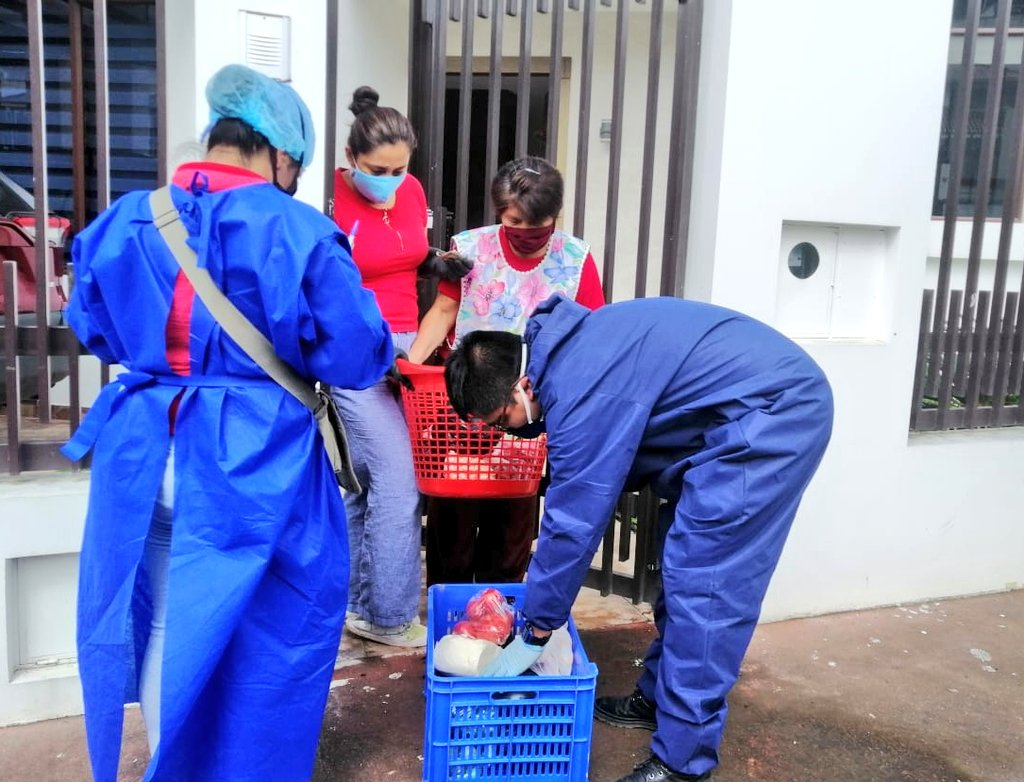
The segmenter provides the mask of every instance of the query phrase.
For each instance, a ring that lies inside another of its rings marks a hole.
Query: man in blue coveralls
[[[823,372],[801,348],[768,326],[737,312],[697,302],[666,298],[621,302],[593,311],[555,296],[535,310],[523,335],[479,331],[468,334],[446,362],[446,384],[457,413],[527,437],[547,433],[551,479],[523,607],[525,631],[506,647],[485,675],[515,676],[532,666],[552,630],[564,624],[621,493],[648,485],[664,500],[659,517],[663,590],[654,607],[658,636],[647,651],[643,673],[632,696],[599,698],[596,718],[615,725],[653,729],[652,755],[618,782],[708,780],[717,764],[730,693],[758,619],[761,604],[804,490],[818,466],[830,436],[833,415],[832,394]]]

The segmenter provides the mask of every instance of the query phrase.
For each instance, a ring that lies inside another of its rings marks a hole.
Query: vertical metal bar
[[[339,34],[339,17],[338,0],[327,0],[326,9],[326,68],[325,93],[324,150],[324,192],[323,212],[333,217],[333,206],[335,171],[337,156],[336,146],[338,99],[338,81],[337,77],[339,58],[338,40]]]
[[[646,563],[649,556],[650,528],[657,525],[657,516],[651,514],[650,489],[644,489],[640,492],[637,502],[637,531],[633,555],[632,591],[630,598],[634,604],[641,602],[643,593],[646,587],[647,570]]]
[[[17,476],[20,472],[20,435],[21,407],[20,403],[16,315],[8,316],[4,329],[4,377],[7,405],[6,413],[7,423],[7,439],[8,469],[9,474]],[[12,261],[4,261],[2,265],[3,274],[4,299],[7,312],[17,314],[18,308],[16,277],[18,265]]]
[[[94,0],[93,5],[96,112],[97,196],[97,212],[103,212],[110,204],[109,117],[108,49],[107,40],[107,0]]]
[[[1017,306],[1016,324],[1014,329],[1013,346],[1011,351],[1012,361],[1009,375],[1008,392],[1014,392],[1018,395],[1016,424],[1024,424],[1024,287],[1022,287]],[[1024,274],[1022,274],[1022,286],[1024,286]]]
[[[434,19],[432,61],[432,75],[430,117],[430,151],[428,189],[428,201],[433,212],[433,225],[431,231],[431,243],[438,247],[446,247],[446,222],[443,201],[444,149],[444,132],[447,64],[446,49],[446,37],[447,25],[446,16],[443,12],[443,0],[439,0]]]
[[[156,0],[155,42],[156,52],[156,107],[157,129],[157,180],[160,187],[168,182],[167,163],[167,97],[166,90],[167,78],[166,33],[165,19],[166,11],[166,0]]]
[[[996,361],[991,360],[996,354],[1000,342],[999,324],[1007,322],[1001,318],[1003,301],[1005,297],[1010,253],[1014,224],[1020,209],[1019,181],[1021,167],[1024,163],[1024,64],[1017,69],[1017,82],[1012,123],[1007,139],[1011,144],[1002,210],[992,296],[993,303],[988,330],[989,340],[985,347],[987,355],[990,359],[986,364],[982,384],[983,388],[990,387],[994,381]]]
[[[973,345],[971,352],[971,366],[968,378],[965,402],[965,428],[973,428],[975,415],[979,402],[980,370],[978,363],[987,335],[988,310],[991,300],[991,291],[980,291],[977,295],[978,301],[976,309],[976,316],[968,339]]]
[[[959,192],[962,175],[974,74],[974,56],[980,8],[979,0],[969,0],[967,10],[967,26],[965,31],[962,58],[963,80],[956,108],[951,150],[938,275],[936,290],[936,305],[933,314],[930,354],[934,357],[939,355],[948,311],[953,249],[959,209]],[[932,386],[936,381],[937,365],[934,361],[929,367],[929,374],[925,385]]]
[[[517,96],[517,109],[515,154],[517,158],[525,156],[528,151],[531,78],[531,53],[533,17],[532,0],[521,0],[522,10],[520,21],[520,39]]]
[[[926,352],[928,341],[927,329],[930,322],[932,308],[934,304],[934,290],[924,290],[919,326],[919,340],[912,392],[912,404],[910,416],[910,431],[916,431],[924,396],[924,383],[926,371]]]
[[[548,100],[545,157],[553,166],[557,163],[560,104],[560,94],[562,74],[562,46],[564,34],[564,17],[565,9],[564,0],[556,0],[551,21],[550,65],[548,79]]]
[[[419,152],[413,156],[409,170],[423,183],[427,181],[429,141],[430,132],[427,94],[429,87],[431,28],[426,20],[431,0],[422,0],[411,3],[410,11],[408,91],[407,115],[418,134]]]
[[[69,429],[70,435],[74,434],[80,426],[81,419],[80,368],[80,356],[79,343],[73,332],[68,329],[64,331],[68,338],[69,390]],[[81,467],[80,462],[72,462],[72,471],[78,472]]]
[[[629,0],[619,0],[617,12],[612,100],[612,131],[609,154],[609,168],[602,282],[606,301],[613,301],[615,255],[616,249],[621,158],[622,154],[622,127],[624,112],[625,73],[627,64],[629,9]]]
[[[647,98],[639,216],[637,260],[635,277],[634,294],[636,298],[646,297],[650,236],[650,216],[653,192],[654,157],[656,138],[660,73],[663,6],[663,0],[653,0],[650,17],[649,60],[648,65]]]
[[[77,232],[84,228],[86,221],[86,204],[85,117],[86,113],[84,93],[84,57],[82,11],[81,0],[72,0],[69,5],[72,117],[72,175],[73,189],[72,210],[73,230]]]
[[[458,130],[458,150],[455,219],[454,231],[457,233],[467,228],[468,210],[470,133],[472,113],[473,83],[474,18],[472,12],[473,0],[464,0],[464,12],[462,26],[462,54],[461,61]]]
[[[959,290],[950,291],[948,322],[944,326],[944,332],[942,336],[940,357],[941,363],[938,394],[937,423],[936,428],[940,430],[944,429],[947,416],[953,395],[954,373],[956,362],[956,350],[958,343],[960,315],[963,292]]]
[[[591,131],[591,106],[592,78],[595,36],[595,0],[584,0],[580,66],[579,70],[580,94],[578,129],[578,145],[576,169],[573,234],[578,237],[584,236],[588,160]]]
[[[644,577],[640,594],[640,599],[653,604],[656,600],[661,587],[661,581],[663,538],[660,515],[663,503],[653,492],[648,489],[649,498],[653,522],[647,531],[647,555],[645,559]]]
[[[649,582],[651,574],[657,571],[658,567],[659,545],[658,547],[660,501],[650,488],[646,488],[639,494],[637,513],[638,518],[634,565],[634,586],[632,598],[635,605],[644,600],[650,590]]]
[[[490,17],[491,0],[478,0],[477,5],[477,16],[481,18],[486,19]]]
[[[612,517],[609,521],[602,540],[601,565],[599,583],[599,588],[601,596],[607,596],[613,592],[614,572],[614,549],[615,533],[614,512]],[[621,496],[616,509],[621,513],[622,505]]]
[[[1022,267],[1019,290],[1020,294],[1017,300],[1016,316],[1004,328],[1013,330],[1012,346],[1009,351],[1010,355],[1010,363],[1007,380],[1007,393],[1012,393],[1015,389],[1018,394],[1024,395],[1024,355],[1024,267]],[[1024,398],[1018,402],[1016,423],[1024,423]],[[1020,77],[1024,78],[1024,68]]]
[[[1010,15],[1010,0],[1004,0],[999,4],[998,18],[986,98],[976,190],[976,200],[969,251],[965,289],[965,304],[961,321],[961,340],[955,382],[958,386],[964,384],[969,368],[974,366],[971,356],[973,352],[972,328],[978,304],[978,280],[980,271],[982,246],[990,197],[992,173],[996,140],[998,129],[998,112],[1001,101],[1004,72],[1005,51]]]
[[[620,496],[619,504],[620,512],[619,538],[617,548],[616,557],[621,563],[626,561],[630,558],[631,541],[633,537],[632,530],[633,519],[637,517],[639,513],[637,500],[639,495],[630,492]]]
[[[493,0],[491,20],[491,30],[488,96],[488,109],[486,155],[486,192],[490,193],[490,184],[498,169],[497,157],[498,153],[500,123],[502,67],[502,30],[504,14],[501,7],[502,0]],[[489,197],[485,199],[484,220],[486,224],[494,223],[495,218],[494,208]]]
[[[1013,339],[1010,351],[1011,362],[1008,372],[1008,392],[1024,384],[1024,272],[1022,272],[1021,293],[1018,299],[1015,323],[1006,327],[1013,329]],[[1024,402],[1020,405],[1024,409]]]
[[[103,212],[110,204],[109,109],[107,10],[107,0],[93,0],[94,53],[95,71],[95,113],[96,135],[96,182],[97,212]],[[110,382],[110,367],[105,363],[101,363],[100,375],[102,386]]]
[[[998,422],[1002,415],[1002,410],[1005,404],[1008,387],[1009,370],[1011,362],[1011,353],[1012,335],[1018,296],[1018,292],[1010,292],[1005,297],[1002,319],[999,328],[999,336],[998,357],[992,387],[992,396],[993,418]]]
[[[669,152],[669,167],[662,263],[661,294],[682,297],[685,281],[686,259],[692,184],[696,107],[698,92],[701,31],[704,0],[689,0],[678,5],[673,100]]]
[[[42,0],[28,0],[28,23],[33,175],[35,233],[34,240],[36,276],[35,307],[36,320],[35,335],[35,350],[37,361],[38,416],[40,423],[50,423],[49,387],[50,363],[48,344],[50,283],[52,276],[51,255],[47,239],[48,215],[48,187],[44,40],[42,11]],[[8,317],[16,317],[17,310],[9,311]]]
[[[449,9],[449,20],[453,22],[460,22],[463,17],[463,12],[462,4],[463,0],[450,0]],[[471,9],[467,7],[465,10],[465,17],[471,17]]]

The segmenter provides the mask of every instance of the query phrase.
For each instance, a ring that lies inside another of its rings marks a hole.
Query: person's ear
[[[345,146],[345,152],[346,158],[349,164],[349,168],[352,169],[356,168],[355,159],[350,146]]]
[[[519,384],[530,401],[534,401],[534,392],[532,383],[527,376],[524,376],[520,379]]]
[[[279,181],[282,174],[294,173],[298,166],[296,162],[288,153],[278,150],[276,158],[276,165]]]

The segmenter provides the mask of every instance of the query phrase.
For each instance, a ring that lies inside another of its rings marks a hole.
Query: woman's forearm
[[[417,335],[409,350],[409,360],[415,363],[423,363],[444,340],[454,325],[457,313],[458,303],[454,300],[442,294],[438,294],[433,304],[420,322]]]

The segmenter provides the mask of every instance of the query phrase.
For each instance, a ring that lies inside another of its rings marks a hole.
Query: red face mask
[[[553,221],[550,225],[539,227],[515,227],[503,226],[504,231],[512,250],[518,255],[524,257],[530,257],[545,248],[555,229],[555,225]]]

